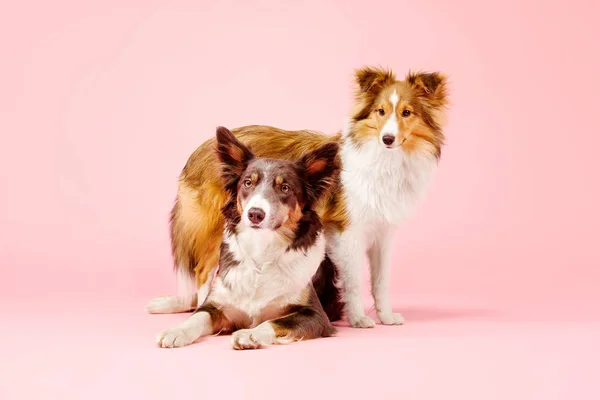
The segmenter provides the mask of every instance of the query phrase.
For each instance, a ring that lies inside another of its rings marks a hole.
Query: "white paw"
[[[405,318],[399,313],[378,313],[378,317],[382,324],[385,325],[400,325],[404,323],[405,322]]]
[[[196,339],[188,333],[184,328],[177,327],[177,328],[166,329],[157,335],[156,340],[159,347],[165,348],[169,348],[182,347],[190,344]]]
[[[232,334],[231,343],[233,348],[237,350],[254,349],[259,349],[257,348],[268,346],[271,342],[263,333],[254,329],[244,329],[236,331]]]
[[[375,326],[375,322],[370,318],[364,315],[362,316],[351,318],[349,318],[350,325],[355,328],[372,328]]]

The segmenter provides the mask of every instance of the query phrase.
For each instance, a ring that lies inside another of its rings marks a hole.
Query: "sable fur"
[[[431,152],[436,158],[440,158],[445,138],[442,131],[444,112],[448,104],[446,77],[437,72],[432,73],[422,72],[417,73],[409,72],[404,81],[397,81],[395,76],[392,72],[378,68],[365,68],[357,72],[357,88],[352,115],[353,129],[349,136],[359,144],[372,137],[378,135],[382,125],[376,112],[379,108],[385,108],[387,100],[393,90],[398,93],[400,100],[399,109],[407,109],[412,113],[409,118],[398,117],[406,132],[411,132],[404,147],[414,152],[425,151]]]

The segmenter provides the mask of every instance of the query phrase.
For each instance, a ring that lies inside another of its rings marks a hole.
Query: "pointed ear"
[[[367,118],[372,110],[373,104],[382,89],[396,81],[395,73],[381,68],[369,67],[365,67],[355,72],[355,77],[357,88],[355,95],[356,99],[356,108],[354,113],[354,119],[359,120]]]
[[[307,197],[307,205],[311,205],[320,199],[321,197],[339,177],[339,173],[341,168],[338,156],[339,146],[335,141],[325,144],[313,151],[304,154],[296,163],[299,168],[303,173]]]
[[[365,67],[354,72],[359,91],[363,93],[371,91],[379,91],[386,85],[392,83],[396,80],[394,73],[388,70],[386,70],[380,67]]]
[[[409,84],[415,88],[419,97],[424,98],[431,102],[431,106],[444,106],[447,102],[447,77],[438,72],[429,73],[423,72],[413,73],[409,72],[406,79]]]
[[[249,162],[255,157],[252,151],[238,140],[231,131],[224,127],[218,127],[216,133],[217,144],[216,149],[217,156],[222,165],[221,174],[225,184],[225,188],[229,191],[234,191],[241,175],[247,167]]]

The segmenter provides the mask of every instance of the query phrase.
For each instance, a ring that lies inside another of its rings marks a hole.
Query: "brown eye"
[[[406,109],[404,111],[403,109],[402,115],[403,117],[407,117],[411,115],[411,111]]]
[[[385,115],[385,111],[381,108],[377,110],[377,111],[380,116],[384,116]]]
[[[289,192],[290,188],[288,185],[285,184],[281,186],[281,191],[285,193]]]
[[[247,187],[247,188],[252,186],[252,181],[250,179],[246,179],[245,181],[244,179],[244,186]]]

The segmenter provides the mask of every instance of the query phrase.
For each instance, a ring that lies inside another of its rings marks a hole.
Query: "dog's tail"
[[[313,278],[313,285],[323,308],[327,315],[330,321],[337,321],[341,319],[343,315],[344,304],[341,299],[341,294],[340,290],[337,286],[338,273],[337,268],[330,258],[326,255]]]

